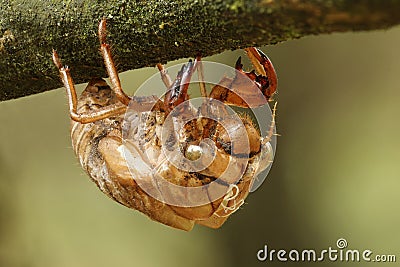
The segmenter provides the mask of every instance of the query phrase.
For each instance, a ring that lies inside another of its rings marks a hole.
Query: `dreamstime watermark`
[[[347,240],[343,238],[339,238],[336,243],[336,247],[329,246],[327,249],[318,250],[312,249],[305,249],[301,250],[295,249],[288,250],[282,249],[277,250],[275,249],[271,249],[266,245],[257,252],[257,258],[259,261],[272,262],[276,261],[283,262],[291,261],[292,262],[320,262],[325,261],[338,262],[336,261],[345,262],[396,262],[396,255],[392,254],[374,254],[372,250],[367,249],[363,250],[355,249],[349,249],[348,246]]]

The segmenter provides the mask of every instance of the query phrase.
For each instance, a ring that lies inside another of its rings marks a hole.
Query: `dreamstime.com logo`
[[[345,262],[396,262],[396,256],[392,254],[375,254],[369,249],[364,250],[350,249],[349,250],[347,240],[343,238],[339,238],[336,243],[336,248],[330,247],[318,251],[314,249],[305,249],[301,250],[293,249],[288,251],[284,249],[277,250],[273,249],[269,249],[267,245],[263,245],[265,247],[257,252],[257,258],[259,261],[272,262],[277,261],[284,262],[288,261],[295,262],[320,262],[325,261],[338,262],[336,261]]]

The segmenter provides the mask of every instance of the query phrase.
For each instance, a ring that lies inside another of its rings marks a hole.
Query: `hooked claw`
[[[257,83],[258,83],[262,92],[269,101],[273,95],[276,91],[277,87],[277,76],[274,68],[271,62],[267,56],[259,49],[254,47],[250,47],[245,49],[249,58],[257,72],[261,74],[255,76],[247,74],[252,79]]]
[[[183,65],[176,78],[167,92],[165,96],[164,102],[170,111],[175,107],[187,100],[188,100],[188,89],[193,72],[194,67],[195,63],[191,59],[187,64]]]

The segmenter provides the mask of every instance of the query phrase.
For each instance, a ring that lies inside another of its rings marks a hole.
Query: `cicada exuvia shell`
[[[238,115],[228,107],[237,106],[244,108],[267,106],[276,89],[277,81],[275,72],[269,59],[259,50],[255,48],[245,49],[257,72],[244,72],[239,58],[236,63],[233,77],[224,76],[207,92],[204,80],[204,66],[199,55],[179,70],[176,78],[172,81],[163,66],[158,64],[161,75],[161,80],[166,88],[161,96],[151,95],[129,97],[122,89],[106,37],[106,21],[102,20],[99,25],[100,49],[112,84],[112,88],[101,78],[93,78],[78,99],[68,67],[63,67],[56,51],[53,51],[53,61],[59,70],[61,78],[67,90],[71,119],[71,135],[73,148],[83,168],[100,189],[104,193],[119,203],[142,212],[154,220],[182,230],[191,230],[196,223],[213,228],[219,228],[232,213],[239,209],[253,186],[257,175],[271,164],[274,152],[271,140],[274,135],[275,119],[275,109],[267,132],[264,136],[249,115]],[[197,70],[202,101],[196,106],[191,100],[188,93],[190,81]]]

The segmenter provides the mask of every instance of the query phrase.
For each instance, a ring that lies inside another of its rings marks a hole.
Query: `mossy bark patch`
[[[75,83],[86,82],[93,76],[106,76],[98,50],[97,27],[100,18],[105,17],[109,20],[109,38],[120,72],[186,57],[191,57],[200,51],[205,57],[228,50],[271,44],[313,34],[359,30],[370,30],[387,28],[400,22],[400,0],[382,1],[375,0],[307,1],[283,0],[244,0],[196,1],[191,0],[171,1],[142,1],[114,0],[62,1],[58,0],[46,1],[0,0],[0,101],[34,94],[60,87],[58,73],[51,60],[51,52],[53,48],[58,51],[65,64],[71,66]]]

